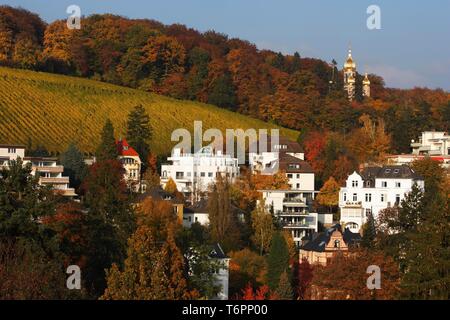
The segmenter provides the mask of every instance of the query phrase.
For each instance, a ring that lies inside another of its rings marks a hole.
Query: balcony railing
[[[283,201],[285,203],[304,203],[304,199],[302,198],[284,198]]]
[[[68,184],[69,182],[69,177],[40,177],[40,183],[45,184]]]

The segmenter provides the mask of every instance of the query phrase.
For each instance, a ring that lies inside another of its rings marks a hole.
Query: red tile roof
[[[119,155],[124,156],[135,156],[139,157],[139,155],[135,150],[135,149],[130,146],[126,140],[127,139],[122,139],[116,142],[117,148]]]

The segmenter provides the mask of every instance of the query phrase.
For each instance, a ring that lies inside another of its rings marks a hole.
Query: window
[[[401,183],[400,182],[396,182],[395,184],[396,188],[400,188],[401,187]]]
[[[367,217],[372,214],[372,209],[366,209],[366,217]]]
[[[187,177],[191,177],[191,172],[187,172]]]
[[[297,190],[298,189],[300,189],[300,184],[298,182],[296,185]]]
[[[8,148],[8,153],[16,153],[16,148]]]
[[[298,180],[300,178],[300,174],[297,174],[296,177]]]
[[[386,168],[385,173],[389,174],[391,171],[391,169],[387,169]]]
[[[352,182],[352,187],[358,187],[358,181],[354,180]]]
[[[372,194],[368,193],[370,194],[365,194],[365,201],[367,202],[371,202],[372,198]]]
[[[343,195],[343,200],[346,201],[347,201],[347,195],[345,192]]]
[[[291,174],[287,174],[287,176],[289,179],[293,178],[293,175]]]
[[[400,194],[396,194],[396,197],[395,204],[398,205],[400,204]]]
[[[399,169],[395,169],[394,172],[396,174],[400,173],[399,172]]]
[[[340,248],[340,240],[335,240],[334,243],[334,248]]]
[[[208,177],[213,177],[213,173],[212,172],[208,172]]]
[[[380,198],[381,202],[385,202],[386,200],[386,195],[385,194],[381,194],[381,200]]]
[[[353,201],[356,202],[357,200],[357,195],[355,192],[353,195]]]
[[[387,181],[382,181],[382,183],[381,183],[383,188],[386,188],[387,186]]]
[[[200,175],[201,177],[205,177],[205,172],[201,172]]]

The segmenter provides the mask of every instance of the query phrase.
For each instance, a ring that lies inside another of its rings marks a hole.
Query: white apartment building
[[[313,170],[309,163],[304,160],[304,152],[300,145],[296,142],[291,141],[281,136],[278,144],[274,144],[272,151],[257,153],[249,153],[249,162],[253,173],[259,172],[264,175],[272,175],[280,171],[285,173],[288,179],[291,190],[295,190],[314,191],[315,187],[315,178]],[[268,139],[268,150],[270,150],[270,139]]]
[[[57,164],[57,158],[45,157],[25,157],[25,147],[18,145],[0,145],[0,167],[8,167],[10,161],[15,160],[19,158],[23,160],[24,165],[31,163],[32,167],[32,171],[31,174],[39,177],[39,185],[50,185],[58,192],[65,196],[72,197],[76,196],[75,190],[69,187],[69,177],[63,176],[64,167]]]
[[[161,166],[161,182],[163,189],[171,177],[176,184],[178,191],[183,192],[189,200],[199,192],[206,192],[211,184],[215,183],[216,179],[219,175],[232,181],[239,175],[238,159],[230,156],[219,151],[215,152],[213,148],[209,146],[201,149],[196,153],[182,153],[180,149],[174,149],[171,157],[167,158],[172,164],[165,164]]]
[[[362,225],[366,222],[367,216],[371,213],[376,220],[378,213],[385,208],[400,205],[406,194],[410,192],[414,184],[417,184],[420,188],[424,189],[424,180],[418,175],[407,165],[397,166],[388,166],[380,167],[369,167],[365,168],[359,173],[355,172],[350,175],[346,182],[346,186],[341,188],[339,195],[339,204],[341,216],[341,223],[343,224],[353,232],[359,232]]]
[[[302,238],[318,231],[318,214],[310,212],[312,208],[312,202],[315,196],[315,191],[279,190],[261,190],[262,195],[267,210],[276,217],[277,217],[284,230],[289,230],[292,234],[295,243],[299,248],[301,245]]]
[[[409,164],[415,161],[424,159],[425,157],[429,157],[433,160],[439,162],[443,168],[450,168],[450,136],[445,132],[440,132],[428,131],[422,133],[421,137],[418,142],[412,140],[411,146],[412,150],[412,154],[391,155],[387,157],[390,164],[400,165],[405,164]]]
[[[443,156],[450,156],[450,137],[447,132],[426,131],[422,133],[421,137],[418,142],[412,141],[411,145],[412,149],[412,154],[415,155]]]
[[[266,140],[267,140],[267,145],[265,150],[260,150],[259,142],[252,146],[251,150],[256,150],[256,152],[249,152],[249,164],[252,171],[253,172],[257,171],[261,172],[268,168],[273,167],[273,162],[279,159],[279,154],[286,154],[301,160],[304,160],[304,152],[300,145],[296,142],[294,142],[285,137],[280,136],[277,142],[274,141],[272,146],[271,137],[272,136],[268,136]]]

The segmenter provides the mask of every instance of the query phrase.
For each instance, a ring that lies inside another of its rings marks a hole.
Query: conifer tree
[[[268,267],[267,280],[269,286],[271,290],[275,290],[279,284],[281,273],[289,271],[289,252],[288,247],[284,238],[281,232],[277,232],[273,235],[272,242],[267,260]]]
[[[87,167],[84,161],[84,157],[81,151],[77,147],[74,143],[71,143],[63,154],[61,154],[60,159],[61,163],[64,167],[64,175],[69,176],[71,186],[72,186],[76,189],[78,189],[80,185],[87,173]]]
[[[114,135],[114,128],[112,122],[108,119],[105,124],[102,131],[101,136],[101,140],[96,152],[97,161],[109,160],[113,160],[117,158],[118,154],[116,143]]]
[[[146,167],[147,165],[146,161],[148,158],[150,151],[149,141],[150,141],[152,134],[151,126],[150,125],[149,116],[142,105],[137,106],[129,113],[127,123],[127,132],[126,137],[128,142],[136,151],[139,155],[143,163],[143,166]]]
[[[285,271],[281,274],[280,279],[278,285],[275,291],[275,296],[280,300],[292,300],[293,298],[293,292],[291,284],[289,278],[288,273]]]
[[[367,217],[367,221],[364,225],[363,228],[362,245],[366,248],[372,248],[374,247],[374,243],[376,236],[376,232],[375,221],[372,212],[370,212]]]

